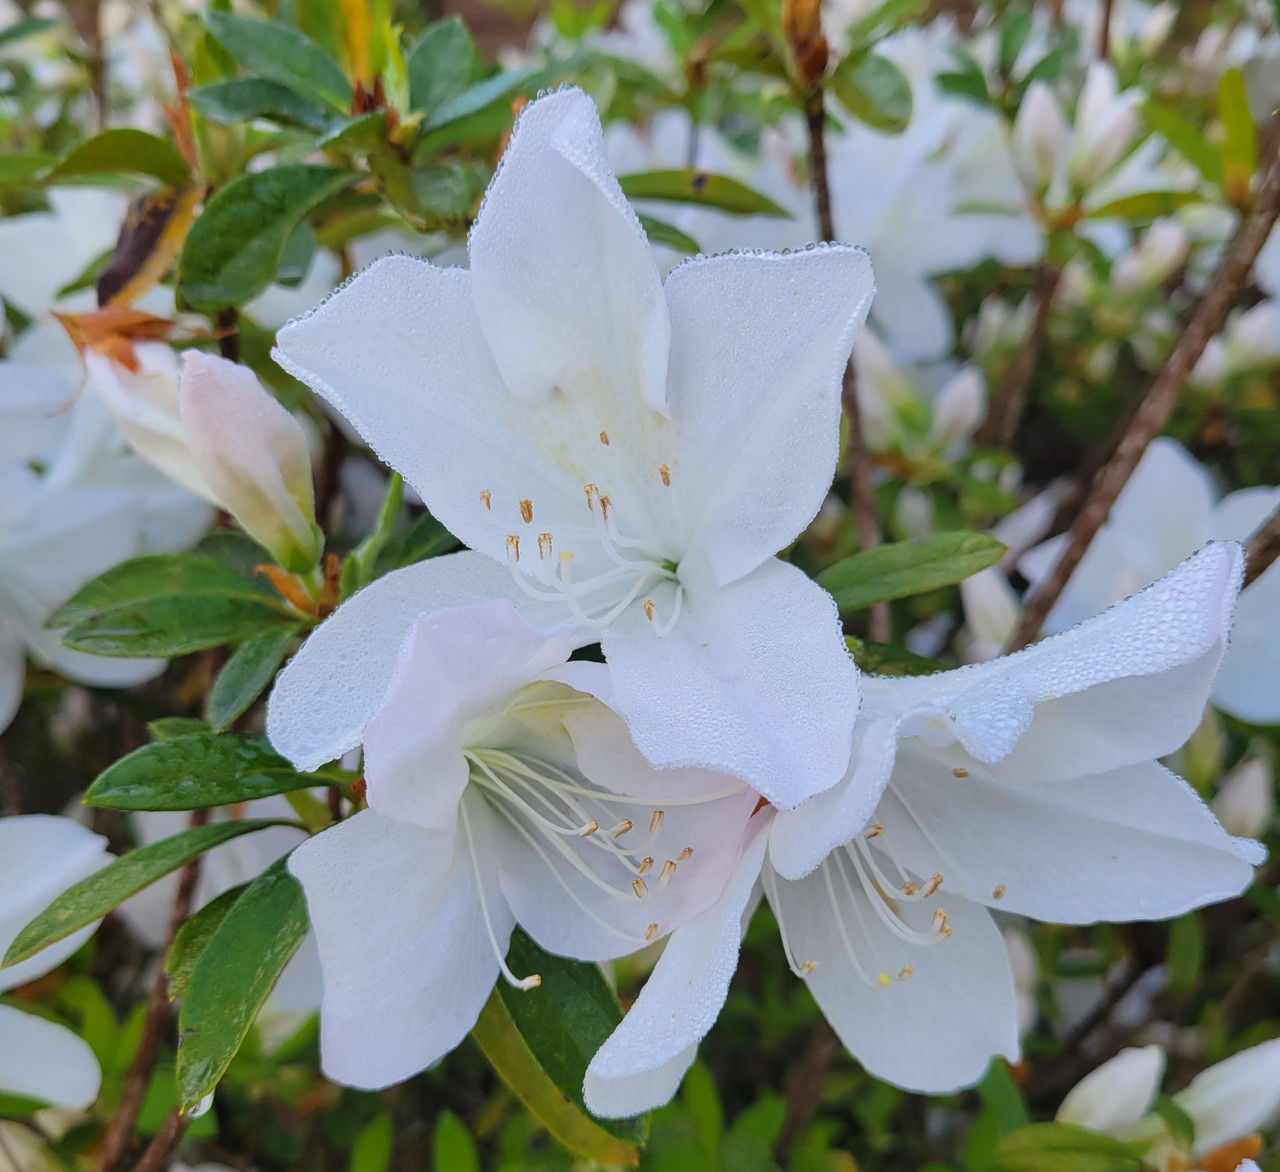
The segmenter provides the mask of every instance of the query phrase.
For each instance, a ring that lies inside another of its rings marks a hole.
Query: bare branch
[[[1276,508],[1250,536],[1246,545],[1246,565],[1243,585],[1247,586],[1259,578],[1276,560],[1280,553],[1280,508]]]

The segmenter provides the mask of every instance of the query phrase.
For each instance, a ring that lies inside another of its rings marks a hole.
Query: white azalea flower
[[[1143,97],[1137,88],[1119,92],[1114,70],[1108,64],[1095,62],[1089,66],[1079,98],[1067,167],[1067,177],[1073,188],[1080,191],[1087,191],[1097,183],[1120,161],[1139,129],[1138,107]]]
[[[355,745],[386,687],[404,635],[417,616],[487,599],[510,597],[539,628],[573,627],[580,642],[600,640],[612,670],[615,703],[645,756],[657,765],[713,768],[740,776],[777,804],[791,805],[839,780],[857,706],[856,672],[846,653],[832,599],[797,570],[774,557],[816,514],[832,478],[837,451],[841,371],[873,290],[865,254],[839,245],[785,255],[737,254],[686,261],[662,285],[642,231],[605,162],[597,112],[580,90],[563,90],[533,102],[521,115],[470,239],[470,271],[395,256],[376,262],[312,313],[281,330],[277,360],[339,409],[473,552],[435,559],[386,576],[345,604],[311,639],[276,684],[268,730],[278,750],[308,769]]]
[[[1223,652],[1241,569],[1238,546],[1212,545],[1154,586],[1064,635],[995,661],[925,677],[864,679],[864,703],[846,783],[773,818],[763,882],[793,968],[805,981],[844,1043],[873,1075],[914,1091],[947,1092],[976,1081],[996,1053],[1013,1059],[1018,1053],[1017,1008],[1008,955],[988,907],[1059,923],[1160,919],[1236,894],[1250,882],[1259,847],[1227,836],[1191,788],[1156,762],[1193,731]],[[676,932],[636,1004],[587,1069],[587,1103],[597,1113],[625,1115],[656,1104],[673,1091],[725,997],[739,942],[738,922],[748,899],[735,879],[718,905]],[[684,1003],[673,1016],[668,996],[678,989]]]
[[[67,817],[28,815],[0,818],[0,956],[12,944],[19,932],[61,892],[107,863],[106,841]],[[96,1098],[101,1078],[98,1062],[87,1044],[69,1029],[10,1005],[0,1005],[0,1092],[35,1099],[60,1107],[85,1108]],[[52,970],[79,949],[97,928],[95,924],[79,930],[24,961],[0,971],[0,993],[17,988]]]
[[[573,643],[565,632],[548,637],[525,623],[506,601],[419,618],[405,644],[384,702],[365,731],[365,769],[370,807],[304,843],[290,856],[290,868],[303,884],[319,945],[325,987],[321,1018],[322,1063],[330,1078],[371,1089],[405,1079],[456,1046],[473,1025],[499,974],[522,989],[536,988],[538,974],[513,974],[503,960],[516,922],[546,949],[588,961],[626,955],[700,912],[718,898],[756,824],[750,822],[760,798],[738,779],[694,769],[655,770],[639,755],[622,722],[600,698],[610,699],[609,670],[600,664],[565,662]]]
[[[1067,1093],[1056,1114],[1056,1120],[1122,1138],[1134,1128],[1150,1109],[1156,1098],[1165,1071],[1165,1053],[1158,1044],[1143,1047],[1127,1048],[1091,1072]]]
[[[1182,1091],[1173,1096],[1174,1102],[1190,1116],[1196,1127],[1192,1156],[1197,1159],[1225,1144],[1267,1127],[1280,1115],[1280,1039],[1274,1039],[1240,1052],[1202,1072]]]
[[[1049,616],[1045,630],[1062,630],[1156,579],[1209,539],[1244,540],[1280,503],[1280,488],[1252,488],[1235,491],[1216,503],[1211,476],[1174,440],[1159,437],[1151,444]],[[1280,626],[1275,617],[1280,606],[1280,566],[1273,565],[1240,595],[1232,641],[1212,694],[1213,705],[1243,720],[1263,724],[1280,721],[1280,675],[1274,669],[1280,654]],[[1034,585],[1048,576],[1063,551],[1065,539],[1059,536],[1027,552],[1018,567]]]

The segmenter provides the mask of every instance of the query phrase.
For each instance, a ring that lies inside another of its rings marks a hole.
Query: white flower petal
[[[589,1063],[584,1083],[584,1099],[589,1110],[603,1118],[624,1117],[637,1114],[668,1102],[695,1057],[698,1043],[714,1023],[724,1003],[737,962],[746,911],[761,867],[766,839],[762,826],[745,851],[719,901],[672,934],[662,955],[632,1008]]]
[[[647,406],[666,415],[666,381],[670,328],[659,276],[644,233],[608,165],[596,106],[581,90],[564,89],[535,101],[521,113],[468,242],[476,312],[506,386],[519,398],[537,402],[557,390],[571,396],[583,393],[612,395],[623,403],[636,395]]]
[[[865,318],[875,288],[870,263],[863,250],[833,245],[790,254],[730,254],[689,260],[671,272],[665,287],[672,325],[671,360],[668,384],[672,417],[681,429],[680,451],[671,462],[673,486],[692,531],[689,544],[705,553],[720,584],[740,578],[790,543],[815,515],[831,483],[837,456],[842,376],[855,337]]]
[[[978,1081],[995,1054],[1015,1060],[1019,1050],[1015,991],[1003,940],[985,908],[954,895],[945,900],[951,935],[930,945],[910,945],[884,927],[855,878],[846,882],[834,857],[798,883],[765,876],[765,889],[797,965],[814,964],[805,981],[844,1045],[876,1077],[915,1092],[946,1093]],[[901,918],[914,929],[928,931],[936,901],[900,905]]]
[[[26,1097],[67,1109],[83,1109],[96,1099],[101,1080],[99,1064],[90,1047],[68,1028],[8,1005],[0,1005],[0,1092]]]
[[[290,857],[289,869],[302,882],[319,948],[324,981],[321,1021],[322,1068],[336,1082],[374,1090],[404,1079],[425,1068],[460,1043],[474,1024],[498,973],[498,960],[486,934],[474,868],[464,842],[455,845],[453,832],[426,831],[364,810],[302,844]],[[505,952],[513,921],[501,900],[490,899],[487,906],[499,947]]]
[[[46,463],[53,457],[69,430],[69,409],[76,400],[76,388],[54,373],[12,361],[0,360],[0,467],[37,461]]]
[[[602,644],[612,672],[616,708],[624,718],[640,751],[658,767],[685,766],[713,769],[740,777],[779,808],[789,808],[835,784],[846,772],[858,702],[858,675],[844,642],[833,600],[794,566],[771,559],[750,575],[722,589],[691,581],[684,613],[674,629],[660,636],[642,615],[604,631]]]
[[[1166,1065],[1164,1050],[1156,1044],[1127,1048],[1092,1071],[1068,1092],[1057,1111],[1055,1119],[1123,1139],[1149,1111],[1157,1096]]]
[[[1173,1096],[1175,1102],[1190,1115],[1196,1126],[1196,1136],[1192,1155],[1198,1159],[1220,1146],[1267,1126],[1280,1111],[1280,1039],[1274,1039],[1242,1051],[1202,1072],[1186,1089]]]

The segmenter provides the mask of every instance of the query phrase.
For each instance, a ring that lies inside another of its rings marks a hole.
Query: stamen
[[[553,551],[552,534],[548,533],[541,533],[538,537],[539,555],[542,560],[546,560],[550,558]]]
[[[877,981],[880,986],[884,988],[890,987],[892,983],[892,978],[888,972],[881,971],[877,977]]]
[[[1000,883],[993,889],[992,898],[998,900],[1002,899],[1006,893],[1006,886],[1004,883]]]
[[[865,836],[868,840],[873,839],[879,836],[884,832],[884,828],[882,824],[873,824],[868,830]]]
[[[799,975],[803,977],[811,973],[816,967],[816,962],[810,959],[805,961],[800,967]]]
[[[632,888],[638,899],[643,901],[647,896],[648,892],[647,885],[642,878],[636,878],[632,884]]]
[[[533,502],[529,499],[521,499],[519,503],[519,507],[522,519],[527,524],[532,522],[533,516]]]
[[[953,776],[959,779],[966,778],[969,774],[968,770],[962,767],[956,767],[952,769]]]
[[[484,508],[487,511],[491,509],[491,494],[489,490],[482,490],[480,493],[480,498]]]
[[[652,814],[650,823],[649,832],[651,837],[656,834],[657,830],[661,827],[665,816],[664,810],[660,809],[655,809]]]
[[[677,863],[669,859],[664,862],[664,864],[658,880],[659,888],[665,887],[675,875],[677,868]]]
[[[769,900],[770,906],[774,909],[780,938],[788,965],[795,976],[804,979],[815,967],[813,960],[807,961],[802,965],[797,963],[787,935],[784,919],[781,913],[778,899],[775,874],[771,868],[765,868],[760,878]]]
[[[600,496],[601,513],[603,518],[606,522],[610,519],[611,503],[611,498],[607,495]]]
[[[908,880],[900,889],[902,894],[908,896],[915,894],[916,890],[916,886],[913,881]]]
[[[647,598],[643,605],[644,612],[648,621],[653,622],[656,609],[656,604],[652,598]]]
[[[938,889],[943,881],[943,875],[940,873],[935,873],[930,879],[924,892],[925,897],[932,896]]]
[[[668,634],[674,627],[681,614],[684,592],[682,584],[678,584],[676,589],[675,600],[671,616],[661,627],[655,627],[655,633],[661,636]]]
[[[518,562],[520,555],[520,541],[518,535],[508,535],[506,541],[507,554],[509,562]]]
[[[611,838],[616,839],[629,831],[633,828],[633,822],[629,819],[623,819],[614,827],[610,833]]]
[[[578,832],[578,837],[588,837],[599,830],[599,825],[598,821],[593,820],[581,828]]]
[[[901,969],[897,975],[899,980],[903,981],[910,977],[915,971],[913,965],[907,964]]]
[[[669,488],[671,484],[670,472],[669,467],[665,464],[659,465],[659,472],[663,485]]]
[[[594,511],[595,504],[595,500],[599,495],[598,488],[594,483],[589,483],[583,486],[589,510]]]
[[[678,862],[685,861],[693,855],[693,847],[686,847],[678,854],[676,861]]]
[[[600,430],[599,437],[600,441],[603,445],[608,446],[610,441],[606,430]]]
[[[643,859],[638,868],[638,874],[642,876],[648,873],[654,863],[654,858],[650,856]]]
[[[650,923],[645,930],[644,937],[646,941],[651,941],[658,931],[659,925],[656,923]]]

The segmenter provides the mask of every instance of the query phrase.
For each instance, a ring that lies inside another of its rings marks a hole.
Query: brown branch
[[[1048,324],[1053,300],[1060,281],[1061,271],[1046,261],[1040,265],[1032,295],[1036,302],[1036,311],[1027,337],[1002,378],[992,398],[987,418],[976,434],[976,440],[980,445],[1009,447],[1013,443],[1025,408],[1027,392],[1041,340]]]
[[[1098,38],[1098,57],[1100,61],[1105,61],[1109,58],[1110,42],[1110,28],[1113,10],[1113,0],[1104,0],[1102,11],[1102,18]]]
[[[239,362],[241,353],[239,326],[239,314],[235,307],[229,307],[218,312],[215,319],[216,333],[220,356],[232,362]]]
[[[180,1143],[190,1121],[189,1117],[181,1114],[175,1107],[166,1118],[163,1124],[134,1167],[133,1172],[161,1172],[168,1164],[169,1158]]]
[[[1246,565],[1243,585],[1247,586],[1258,579],[1276,560],[1280,553],[1280,508],[1276,508],[1266,519],[1249,537],[1246,544]]]
[[[853,365],[851,358],[845,369],[842,392],[842,404],[848,423],[847,457],[851,501],[862,549],[871,549],[881,544],[870,472],[870,465],[863,438]],[[805,102],[805,114],[810,146],[811,181],[819,230],[824,240],[831,242],[836,238],[833,218],[825,142],[825,108],[822,89],[817,87]],[[875,642],[887,642],[890,635],[890,614],[887,602],[879,602],[871,606],[868,617],[868,637]]]
[[[103,1136],[95,1172],[111,1172],[126,1149],[143,1102],[152,1071],[158,1056],[162,1031],[168,1012],[167,975],[163,968],[163,960],[167,955],[179,930],[189,915],[200,870],[201,858],[197,856],[182,869],[165,943],[159,953],[160,965],[148,997],[142,1034],[134,1060],[127,1074],[120,1102]],[[192,811],[190,823],[194,828],[208,822],[208,810]]]
[[[1251,213],[1242,222],[1230,244],[1224,258],[1165,365],[1154,380],[1117,445],[1114,455],[1102,470],[1069,533],[1066,550],[1043,586],[1032,594],[1009,651],[1027,646],[1035,637],[1153,438],[1163,430],[1176,404],[1181,389],[1212,336],[1218,332],[1280,214],[1280,158],[1271,159]]]

